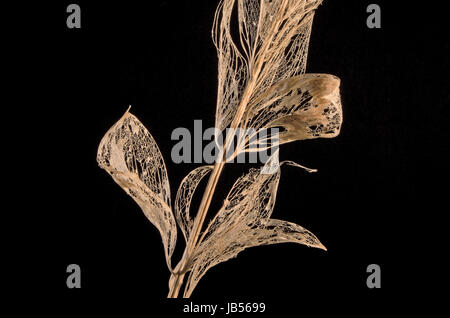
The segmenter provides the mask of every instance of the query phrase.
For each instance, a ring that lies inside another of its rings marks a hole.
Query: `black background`
[[[313,301],[318,302],[317,312],[334,309],[356,310],[355,304],[364,304],[368,310],[383,307],[438,273],[418,274],[427,259],[427,252],[439,239],[424,233],[437,220],[431,216],[438,206],[434,198],[445,195],[445,187],[436,188],[437,180],[447,171],[436,154],[446,154],[449,140],[437,141],[446,128],[440,121],[448,117],[448,39],[437,8],[431,15],[406,2],[377,1],[382,10],[382,29],[367,29],[366,22],[368,1],[338,1],[328,0],[317,11],[312,31],[307,72],[332,74],[340,77],[344,119],[341,135],[334,139],[297,142],[281,147],[281,160],[289,159],[319,170],[315,175],[290,167],[283,168],[274,217],[298,223],[316,234],[327,248],[327,252],[292,244],[285,244],[254,248],[242,252],[238,257],[211,269],[200,282],[192,297],[196,303],[222,303],[235,300],[265,301],[270,312],[298,312]],[[35,15],[30,7],[22,7],[22,13],[32,16],[28,39],[16,39],[16,43],[26,42],[27,50],[23,52],[25,81],[34,88],[17,95],[17,101],[32,97],[26,119],[33,119],[41,141],[29,145],[30,152],[38,157],[37,184],[32,190],[35,197],[33,215],[39,222],[23,256],[40,264],[32,297],[45,297],[41,304],[58,303],[82,309],[94,303],[113,308],[131,297],[148,311],[162,307],[169,312],[181,313],[181,305],[166,301],[169,273],[166,268],[159,234],[136,205],[96,163],[96,150],[101,137],[120,117],[129,105],[155,138],[165,159],[174,199],[178,183],[198,164],[173,164],[170,159],[172,130],[178,127],[193,128],[194,119],[202,119],[204,127],[213,127],[217,86],[217,57],[209,34],[217,0],[186,1],[156,0],[145,2],[80,1],[82,29],[67,29],[66,22],[68,1],[38,7],[44,15]],[[248,170],[249,166],[233,164],[225,169],[215,200],[220,201],[236,178]],[[73,263],[80,264],[82,272],[82,289],[69,291],[66,286],[66,266]],[[370,291],[366,286],[366,267],[374,262],[382,268],[382,289]],[[184,243],[180,233],[173,263],[179,259]],[[30,290],[29,279],[18,285],[21,290]]]

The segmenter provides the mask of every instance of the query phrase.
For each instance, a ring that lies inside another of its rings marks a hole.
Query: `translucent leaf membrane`
[[[182,181],[179,187],[177,194],[174,208],[175,212],[176,219],[184,235],[186,242],[188,241],[189,236],[191,228],[192,228],[193,222],[190,216],[190,207],[192,200],[193,195],[197,187],[200,182],[213,168],[213,166],[202,166],[191,171]]]
[[[238,179],[230,191],[222,207],[203,234],[201,242],[196,249],[185,290],[184,296],[189,298],[200,280],[210,268],[231,258],[236,257],[238,253],[249,247],[279,243],[292,242],[322,249],[326,249],[313,234],[297,224],[270,218],[274,207],[280,176],[280,168],[273,174],[263,174],[263,169],[251,169],[249,173]],[[287,164],[303,167],[292,162]],[[309,172],[313,170],[307,168]]]
[[[274,127],[280,128],[279,139],[279,145],[294,141],[318,138],[333,138],[339,134],[343,119],[339,88],[340,80],[335,76],[324,74],[305,74],[283,80],[273,86],[247,107],[244,117],[248,127],[252,128],[256,134],[262,129]],[[248,140],[252,139],[253,135],[249,135]],[[247,142],[247,147],[251,144]]]
[[[167,265],[171,269],[170,259],[176,243],[176,223],[171,209],[170,190],[165,164],[156,142],[148,131],[136,117],[127,111],[123,116],[105,135],[101,141],[98,149],[97,158],[98,165],[109,173],[117,184],[136,201],[146,216],[159,231],[161,235],[164,247]]]
[[[217,51],[219,60],[218,77],[218,95],[216,117],[216,127],[222,130],[230,125],[235,116],[241,103],[251,102],[273,85],[281,80],[304,73],[306,68],[307,54],[314,12],[321,0],[312,1],[308,0],[222,0],[216,12],[213,29],[213,38]],[[238,10],[238,23],[239,43],[235,43],[232,36],[235,31],[231,29],[231,22],[233,10]]]

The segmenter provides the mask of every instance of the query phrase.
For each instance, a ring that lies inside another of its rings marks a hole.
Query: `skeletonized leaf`
[[[222,207],[204,232],[201,242],[196,250],[191,269],[184,292],[184,297],[189,297],[200,280],[210,268],[229,259],[237,256],[240,252],[249,247],[288,242],[294,242],[322,249],[326,249],[313,234],[300,226],[289,222],[270,219],[275,202],[280,176],[280,168],[275,174],[263,174],[263,169],[251,169],[249,173],[238,179],[230,191]],[[296,165],[295,163],[287,162],[291,165]]]
[[[326,250],[325,246],[322,245],[315,235],[310,232],[299,225],[286,221],[274,219],[269,219],[264,227],[260,228],[254,232],[254,236],[252,240],[252,246],[266,245],[291,242],[302,244],[308,246]]]
[[[307,54],[312,23],[315,9],[323,0],[280,0],[276,1],[264,0],[222,0],[216,12],[213,28],[213,39],[217,50],[219,61],[218,78],[219,82],[216,118],[216,127],[222,130],[230,125],[236,114],[241,103],[245,104],[256,99],[269,88],[280,81],[300,74],[304,74],[306,66]],[[239,41],[233,39],[232,35],[237,30],[232,30],[233,10],[237,10]]]
[[[263,219],[270,217],[275,203],[277,189],[280,175],[278,171],[272,174],[263,174],[260,169],[251,169],[249,173],[239,178],[234,184],[227,196],[222,207],[210,223],[204,233],[204,237],[207,239],[213,236],[218,236],[222,233],[229,233],[230,229],[234,230],[239,227],[246,227],[256,225]]]
[[[176,218],[179,225],[184,235],[186,242],[188,241],[190,231],[192,227],[193,223],[189,212],[192,199],[194,193],[198,185],[205,175],[206,176],[213,168],[213,166],[203,166],[195,169],[190,172],[182,181],[178,189],[174,209]]]
[[[98,149],[97,158],[98,165],[109,173],[117,184],[134,199],[141,208],[146,216],[159,231],[161,235],[164,247],[167,265],[171,269],[170,261],[176,242],[176,223],[171,209],[170,190],[165,164],[156,142],[148,131],[136,117],[127,111],[122,117],[105,135],[101,141]]]
[[[339,92],[340,80],[335,76],[324,74],[305,74],[283,80],[269,89],[249,106],[244,116],[249,126],[257,132],[261,129],[275,127],[282,128],[279,134],[279,144],[300,140],[319,138],[333,138],[339,134],[343,118]]]

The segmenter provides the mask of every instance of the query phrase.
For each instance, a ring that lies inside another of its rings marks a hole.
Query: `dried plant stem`
[[[173,272],[171,280],[169,282],[169,291],[168,298],[177,298],[181,287],[183,284],[185,273],[190,269],[188,269],[191,258],[201,235],[201,230],[220,176],[227,159],[227,155],[226,151],[233,141],[232,136],[227,136],[224,149],[221,160],[216,163],[210,176],[197,213],[193,225],[186,247],[185,252],[177,267],[179,270]],[[269,34],[269,38],[265,40],[259,51],[259,55],[255,57],[255,52],[251,52],[252,58],[248,66],[250,72],[248,81],[233,119],[230,125],[231,130],[238,128],[241,125],[246,125],[247,123],[244,117],[245,112],[252,95],[266,74],[264,73],[263,66],[269,46],[276,33],[275,31],[280,27],[282,19],[281,18],[288,4],[288,1],[283,1],[278,12],[280,19],[275,19],[275,23],[272,24]],[[232,156],[236,155],[236,151]]]
[[[216,163],[212,172],[209,178],[208,183],[201,201],[198,213],[195,219],[189,241],[186,247],[186,251],[183,257],[180,261],[178,274],[174,272],[175,278],[169,286],[170,290],[169,291],[168,298],[176,298],[182,285],[185,273],[185,268],[191,254],[198,240],[199,235],[213,196],[220,175],[224,166],[225,161],[221,161]]]
[[[195,219],[188,243],[187,244],[184,255],[180,262],[179,266],[180,270],[174,273],[175,279],[171,280],[169,284],[169,291],[168,298],[174,298],[178,297],[179,289],[181,288],[186,270],[186,266],[198,241],[205,218],[207,213],[220,176],[227,159],[226,151],[223,151],[222,155],[222,159],[215,163],[214,168],[209,178],[208,183],[202,198],[198,212]],[[253,89],[254,81],[251,81],[244,94],[234,119],[231,125],[231,129],[236,129],[241,121],[246,106],[249,98],[249,93]],[[224,149],[228,149],[229,145],[233,142],[233,138],[231,136],[227,136]]]
[[[217,183],[227,158],[226,150],[222,154],[222,160],[217,161],[209,178],[208,183],[202,198],[198,212],[196,216],[187,246],[183,257],[180,261],[180,271],[172,274],[176,276],[169,285],[169,291],[168,298],[176,298],[182,285],[187,264],[200,235],[201,229],[211,202]],[[230,126],[232,130],[237,128],[241,122],[243,116],[251,94],[253,91],[260,73],[262,64],[263,57],[259,57],[256,62],[252,71],[252,75],[248,84],[246,87],[235,116]],[[233,142],[233,138],[231,136],[227,136],[224,149],[228,149],[229,145]],[[263,46],[263,51],[270,41],[266,41]],[[275,29],[278,25],[276,22],[273,27]],[[281,11],[284,10],[284,4]]]
[[[177,298],[179,293],[179,291],[183,283],[185,274],[184,273],[182,274],[172,274],[175,275],[175,279],[173,280],[173,284],[170,284],[169,287],[169,293],[167,297],[168,298]]]

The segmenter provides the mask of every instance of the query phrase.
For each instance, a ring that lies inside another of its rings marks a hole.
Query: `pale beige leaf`
[[[190,207],[193,195],[197,187],[200,182],[213,168],[213,166],[203,166],[197,168],[193,170],[184,178],[179,186],[175,202],[174,208],[176,219],[182,231],[187,243],[191,229],[192,228],[193,222],[190,216]]]
[[[320,242],[314,234],[297,224],[281,220],[273,219],[269,219],[264,226],[254,231],[253,237],[249,238],[250,244],[249,246],[256,246],[283,243],[287,243],[289,242],[302,244],[308,246],[326,250],[325,246]]]
[[[109,173],[117,184],[135,200],[151,223],[159,230],[163,242],[167,265],[171,269],[170,259],[176,243],[176,223],[171,209],[170,190],[165,164],[156,142],[148,131],[136,117],[127,111],[123,116],[105,135],[101,141],[98,149],[97,158],[98,164]]]
[[[304,74],[281,81],[272,87],[263,94],[248,107],[244,116],[247,126],[253,128],[253,133],[246,136],[246,140],[241,143],[239,152],[249,152],[256,151],[267,146],[267,140],[276,140],[276,146],[294,141],[318,138],[333,138],[339,134],[343,119],[339,88],[340,80],[335,76],[324,74]],[[279,128],[279,135],[275,134],[266,128]],[[257,138],[263,130],[266,134],[265,139]]]
[[[197,248],[190,267],[190,272],[185,289],[184,296],[189,297],[200,280],[210,268],[229,259],[237,256],[240,252],[249,247],[279,243],[294,242],[322,249],[326,249],[313,234],[300,226],[289,222],[271,219],[280,177],[280,168],[275,174],[263,174],[263,169],[251,169],[249,173],[239,178],[233,186],[220,210],[204,232],[201,243]],[[288,164],[303,167],[292,162],[287,162]]]
[[[216,117],[216,127],[221,130],[228,127],[237,114],[239,106],[245,108],[247,103],[256,99],[263,93],[277,82],[300,74],[304,74],[306,67],[307,54],[314,12],[322,0],[280,0],[276,1],[264,0],[222,0],[216,12],[213,29],[213,39],[217,49],[219,61],[218,78],[219,82]],[[239,42],[234,41],[232,34],[237,30],[231,30],[233,14],[233,10],[237,10],[238,14]]]

